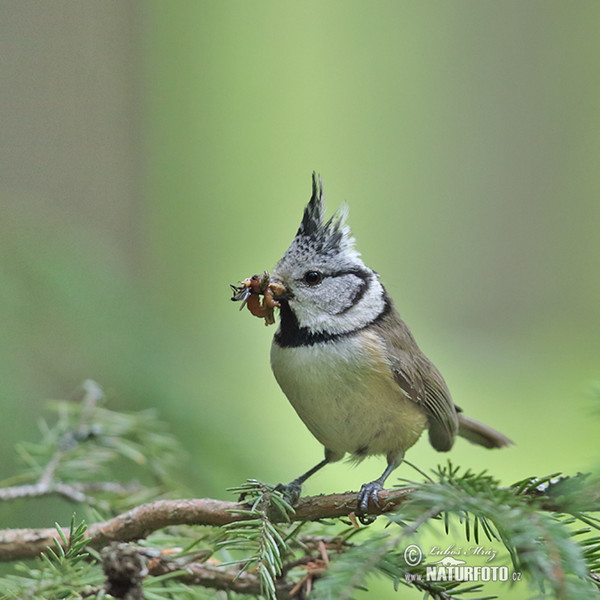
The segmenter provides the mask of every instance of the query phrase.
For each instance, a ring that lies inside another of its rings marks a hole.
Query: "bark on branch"
[[[212,499],[182,499],[178,500],[161,500],[141,505],[108,520],[88,525],[87,535],[90,539],[90,546],[99,549],[114,541],[127,542],[144,538],[156,530],[175,525],[197,525],[220,526],[248,518],[235,512],[248,507],[243,504]],[[8,529],[0,530],[0,561],[7,561],[32,558],[39,555],[50,545],[54,545],[53,539],[62,542],[55,528],[46,529]],[[355,510],[357,502],[357,493],[351,493],[314,496],[301,498],[295,507],[295,513],[289,517],[294,521],[315,520],[348,516]],[[412,490],[382,490],[379,495],[381,509],[369,511],[373,515],[382,514],[391,510],[406,500]],[[64,536],[69,536],[69,528],[63,528]]]

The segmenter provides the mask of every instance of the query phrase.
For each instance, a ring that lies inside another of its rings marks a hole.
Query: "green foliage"
[[[256,569],[259,575],[261,594],[270,600],[276,600],[276,580],[282,574],[284,556],[290,553],[290,549],[285,539],[287,535],[282,528],[271,521],[272,516],[289,524],[289,517],[294,511],[282,495],[276,491],[274,487],[254,480],[248,480],[245,484],[228,490],[238,494],[251,504],[247,510],[236,510],[235,514],[243,516],[243,520],[224,526],[226,538],[219,544],[218,548],[236,551],[241,551],[245,554],[243,558],[222,563],[222,566],[241,564],[240,574],[250,569]]]
[[[379,574],[391,579],[396,587],[400,584],[410,584],[424,591],[426,595],[443,600],[481,591],[482,586],[461,586],[456,582],[429,582],[425,580],[425,562],[416,569],[409,567],[398,549],[411,544],[427,545],[419,540],[426,524],[434,525],[440,521],[446,534],[450,533],[454,520],[463,526],[465,539],[479,544],[481,534],[491,541],[498,539],[509,552],[514,572],[526,576],[530,584],[546,597],[561,598],[589,598],[599,591],[598,573],[600,546],[600,537],[589,535],[593,527],[600,530],[600,522],[596,517],[574,510],[566,501],[558,502],[547,482],[556,478],[532,479],[506,488],[485,472],[476,474],[468,470],[464,471],[448,462],[446,466],[439,467],[426,483],[406,482],[404,489],[410,489],[410,499],[388,518],[390,522],[400,526],[400,534],[380,534],[340,556],[339,561],[317,585],[317,598],[353,598],[353,588],[362,586],[369,575]],[[586,478],[579,478],[579,494],[584,496],[591,491],[585,486]],[[547,513],[541,508],[551,500],[556,503],[556,511]],[[536,490],[536,497],[532,499],[531,490]]]
[[[358,590],[367,590],[367,580],[374,576],[381,576],[390,580],[395,590],[401,585],[415,588],[424,593],[424,597],[442,600],[450,600],[481,591],[482,586],[452,581],[446,582],[428,582],[424,580],[425,572],[407,567],[402,552],[397,551],[407,539],[407,535],[401,533],[396,535],[386,534],[379,534],[369,538],[360,544],[355,545],[348,551],[341,555],[334,561],[324,577],[319,580],[311,597],[315,600],[352,600]],[[497,596],[467,596],[472,600],[486,600]]]
[[[57,400],[47,402],[47,407],[55,421],[40,420],[41,439],[36,442],[21,442],[15,448],[24,467],[19,475],[3,482],[3,485],[45,483],[54,493],[68,497],[70,492],[85,498],[85,504],[105,513],[127,508],[166,493],[181,493],[182,486],[176,482],[174,475],[182,459],[183,453],[177,441],[166,429],[153,409],[130,413],[114,411],[106,407],[107,399],[99,385],[89,380],[83,383],[81,401]],[[131,475],[131,480],[124,480],[125,475]],[[23,497],[36,495],[33,491]]]
[[[479,541],[479,529],[483,530],[488,539],[500,539],[509,552],[515,571],[527,573],[543,587],[545,583],[558,595],[564,588],[577,592],[589,591],[589,566],[584,559],[580,546],[574,540],[570,529],[562,524],[560,515],[540,512],[541,501],[531,502],[519,483],[516,488],[502,488],[494,478],[485,473],[475,474],[469,471],[463,473],[449,462],[447,467],[440,467],[437,472],[437,481],[416,485],[408,504],[392,518],[403,521],[424,510],[443,517],[447,533],[450,518],[454,514],[464,525],[466,539]]]
[[[87,561],[90,555],[86,550],[87,539],[85,535],[87,527],[83,521],[77,526],[75,522],[75,515],[73,515],[68,536],[65,535],[61,527],[56,523],[56,528],[64,546],[57,541],[54,548],[49,547],[32,566],[22,563],[15,565],[16,574],[10,574],[0,579],[0,600],[22,600],[29,598],[44,600],[72,599],[79,598],[94,587],[100,586],[102,582],[102,572],[94,562]]]
[[[315,522],[294,522],[294,510],[277,488],[252,480],[230,490],[245,501],[231,513],[237,520],[220,528],[188,525],[164,528],[135,544],[122,544],[130,555],[139,558],[144,597],[150,600],[177,600],[262,598],[268,600],[300,599],[327,600],[352,600],[376,578],[387,580],[392,588],[412,588],[435,600],[482,600],[493,598],[483,581],[437,576],[441,553],[427,550],[433,538],[439,546],[462,539],[478,548],[483,542],[506,554],[495,559],[524,590],[527,585],[537,597],[563,599],[600,597],[600,520],[596,514],[600,508],[600,479],[591,475],[532,477],[506,487],[487,472],[475,473],[448,463],[427,474],[420,471],[423,481],[404,481],[400,487],[406,494],[404,503],[369,527],[357,527],[352,521],[319,519]],[[26,469],[14,480],[32,482],[29,488],[60,483],[84,495],[70,497],[97,519],[98,508],[114,512],[141,499],[149,499],[165,492],[171,471],[179,457],[176,442],[150,412],[124,414],[107,409],[105,397],[94,383],[87,382],[82,402],[60,401],[51,403],[57,418],[53,424],[42,423],[43,440],[19,445]],[[105,590],[104,554],[87,546],[86,524],[72,519],[68,535],[57,525],[58,539],[33,563],[17,563],[12,572],[0,578],[0,600],[35,598],[43,600],[110,597]],[[132,496],[123,492],[123,465],[135,464],[151,485],[139,485]],[[27,485],[0,489],[0,499],[12,501]],[[423,553],[416,563],[407,559],[406,548],[418,546]]]
[[[69,534],[67,537],[58,523],[55,526],[62,542],[62,544],[55,539],[55,550],[49,547],[46,553],[42,554],[42,558],[51,566],[55,565],[59,567],[67,565],[74,566],[90,555],[84,550],[89,540],[84,536],[87,528],[84,520],[77,526],[75,526],[75,513],[70,524]]]

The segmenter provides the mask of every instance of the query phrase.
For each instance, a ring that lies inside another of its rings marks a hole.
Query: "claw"
[[[286,484],[278,484],[275,488],[275,490],[281,492],[289,501],[292,506],[296,504],[300,496],[302,487],[301,483],[294,481],[290,482],[292,483]]]
[[[381,508],[378,497],[379,490],[383,489],[383,485],[378,481],[375,481],[363,484],[358,495],[357,508],[357,516],[362,524],[371,524],[376,518],[366,516],[370,501],[377,509]]]

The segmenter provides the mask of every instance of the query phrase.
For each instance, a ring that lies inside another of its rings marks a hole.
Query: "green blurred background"
[[[293,237],[310,193],[311,170],[322,173],[329,210],[348,202],[352,229],[366,263],[378,271],[420,344],[442,371],[457,402],[471,415],[491,423],[516,440],[515,448],[492,453],[459,441],[451,455],[455,463],[490,471],[508,483],[529,475],[584,470],[598,462],[598,423],[589,391],[600,375],[600,202],[600,50],[598,2],[519,1],[487,2],[374,1],[282,2],[203,1],[89,2],[4,1],[0,7],[1,124],[0,129],[0,478],[15,473],[14,442],[34,438],[43,398],[68,396],[84,378],[95,378],[109,391],[116,409],[158,408],[189,453],[188,486],[199,496],[229,497],[223,488],[252,476],[270,482],[287,481],[322,458],[322,450],[296,416],[275,383],[267,361],[273,331],[230,302],[228,284],[274,265]],[[354,470],[341,462],[319,473],[305,486],[307,494],[355,489],[381,472],[382,460],[370,459]],[[24,509],[2,507],[2,526],[45,526],[58,518],[29,503]],[[445,460],[422,439],[407,457],[425,470]],[[370,597],[384,597],[376,585]]]

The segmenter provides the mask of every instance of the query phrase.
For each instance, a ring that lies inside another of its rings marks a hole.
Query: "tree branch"
[[[129,542],[145,538],[153,532],[169,526],[190,525],[221,526],[248,518],[238,511],[247,509],[247,505],[238,502],[222,501],[214,499],[182,499],[178,500],[161,500],[141,505],[108,520],[89,525],[87,535],[90,539],[89,545],[99,550],[114,541]],[[37,557],[55,540],[62,543],[56,528],[41,529],[0,529],[0,562]],[[342,494],[321,495],[300,498],[290,519],[294,521],[311,521],[348,516],[354,513],[357,503],[357,492],[350,492]],[[375,516],[389,512],[409,499],[413,489],[398,490],[382,490],[379,494],[380,508],[371,507],[369,514]],[[563,510],[560,501],[543,495],[543,491],[533,487],[519,492],[531,501],[537,501],[542,510],[554,512]],[[598,510],[600,494],[595,487],[583,496],[581,510]],[[271,514],[272,521],[281,521],[281,515]],[[68,538],[69,528],[63,528],[64,535]]]
[[[90,539],[89,545],[99,550],[113,541],[129,542],[144,538],[156,530],[175,525],[196,525],[221,526],[248,518],[236,512],[248,508],[243,503],[223,501],[212,499],[182,499],[178,500],[161,500],[141,505],[108,520],[88,525],[87,535]],[[45,529],[8,529],[0,530],[0,561],[9,561],[36,557],[53,544],[53,540],[61,541],[58,531],[52,527]],[[310,521],[347,516],[355,510],[357,502],[357,492],[341,494],[323,495],[301,498],[295,507],[295,513],[289,517],[296,521]],[[373,509],[369,514],[376,515],[388,512],[405,501],[412,490],[382,490],[379,495],[380,509]],[[63,528],[63,532],[68,538],[69,528]],[[273,520],[277,520],[277,516],[273,514]]]
[[[127,484],[112,482],[68,483],[41,480],[35,483],[0,488],[0,501],[10,501],[31,498],[37,498],[52,495],[57,495],[69,501],[79,503],[84,502],[90,505],[95,505],[99,502],[90,494],[101,493],[107,493],[123,495],[130,494],[143,488],[137,481]]]
[[[178,582],[242,594],[258,596],[261,592],[261,582],[256,573],[242,572],[238,569],[228,569],[202,562],[189,562],[184,565],[164,560],[158,560],[149,567],[150,576],[158,576],[176,572],[182,573],[178,576]],[[282,600],[289,598],[289,592],[295,583],[278,581],[276,585],[278,590],[277,597]]]

